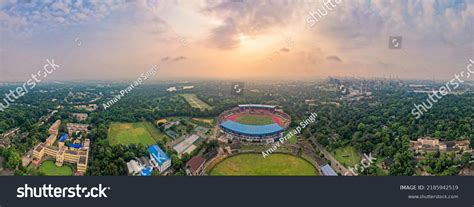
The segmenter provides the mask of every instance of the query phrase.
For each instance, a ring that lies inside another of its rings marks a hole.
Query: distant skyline
[[[345,0],[330,10],[311,27],[306,20],[311,13],[323,9],[329,0],[314,1],[272,0],[265,1],[243,0],[198,0],[194,1],[174,0],[121,0],[99,1],[63,0],[0,0],[0,81],[25,81],[43,66],[46,59],[54,59],[61,67],[45,80],[134,80],[155,65],[159,68],[154,80],[231,79],[277,79],[281,80],[318,79],[329,76],[342,77],[388,78],[397,77],[401,79],[448,80],[464,69],[474,57],[474,0]],[[389,49],[389,36],[402,36],[402,49]]]

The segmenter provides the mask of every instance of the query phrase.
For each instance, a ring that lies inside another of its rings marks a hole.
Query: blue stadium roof
[[[250,107],[253,108],[268,108],[272,109],[277,107],[272,105],[255,104],[242,104],[240,105],[239,106],[239,107],[244,108]]]
[[[166,153],[157,145],[155,144],[156,145],[151,145],[148,149],[148,151],[152,156],[158,164],[160,166],[165,162],[170,159]]]
[[[284,129],[276,123],[267,125],[247,125],[232,121],[228,120],[221,123],[221,127],[226,130],[229,130],[233,132],[242,134],[243,135],[256,136],[260,136],[271,135],[285,131],[284,130]]]
[[[327,164],[323,166],[321,166],[322,175],[323,174],[325,176],[337,176],[337,174],[332,168],[332,167]]]
[[[68,137],[69,136],[65,133],[60,137],[59,141],[61,142],[65,142]]]

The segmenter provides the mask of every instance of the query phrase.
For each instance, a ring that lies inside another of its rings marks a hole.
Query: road
[[[326,159],[328,159],[331,163],[332,168],[338,173],[342,175],[348,175],[350,176],[354,174],[352,173],[338,161],[336,160],[334,156],[325,149],[322,145],[318,143],[316,139],[313,135],[309,129],[308,131],[310,135],[310,140],[316,145],[317,149],[321,151]]]

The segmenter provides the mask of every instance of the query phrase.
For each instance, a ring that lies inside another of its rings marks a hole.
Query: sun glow
[[[247,42],[251,39],[250,36],[244,34],[240,34],[239,37],[240,42],[241,44],[245,44]]]

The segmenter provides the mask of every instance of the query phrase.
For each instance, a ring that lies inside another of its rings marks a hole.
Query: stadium
[[[229,139],[257,143],[271,143],[283,136],[283,132],[287,129],[291,121],[290,116],[275,106],[256,104],[244,104],[230,110],[224,112],[220,115],[218,120],[220,129]]]

